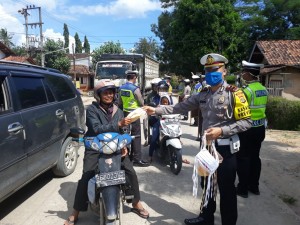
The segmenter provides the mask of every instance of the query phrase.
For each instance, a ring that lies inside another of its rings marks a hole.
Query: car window
[[[1,77],[0,78],[0,114],[2,114],[8,111],[9,109],[9,98],[5,82],[4,82],[5,80],[5,76]]]
[[[19,100],[20,100],[21,108],[24,109],[40,105],[45,104],[47,103],[47,99],[46,95],[42,81],[43,78],[16,77],[12,77],[13,82],[14,82]]]
[[[46,81],[49,85],[55,96],[58,101],[63,101],[68,99],[75,98],[76,96],[74,91],[66,80],[62,77],[54,76],[48,76],[50,75],[46,76]]]
[[[55,100],[55,99],[52,92],[51,91],[51,90],[47,82],[44,82],[45,89],[47,94],[48,100],[48,102],[54,102]]]

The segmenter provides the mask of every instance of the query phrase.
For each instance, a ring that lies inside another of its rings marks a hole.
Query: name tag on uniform
[[[259,91],[255,91],[256,98],[257,97],[267,96],[267,91],[265,90],[257,90]]]
[[[130,97],[130,92],[128,91],[123,91],[121,90],[120,94],[121,96]]]

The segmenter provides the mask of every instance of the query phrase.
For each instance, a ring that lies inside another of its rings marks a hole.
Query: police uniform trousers
[[[88,197],[87,193],[88,183],[91,178],[95,176],[95,170],[97,169],[99,154],[96,150],[86,149],[85,151],[83,169],[83,173],[81,178],[78,182],[75,197],[73,208],[76,210],[81,211],[87,211],[88,205]],[[133,167],[133,165],[128,156],[122,158],[121,169],[125,170],[125,174],[128,179],[132,189],[134,197],[134,201],[139,201],[140,199],[140,194],[137,176],[135,171]]]
[[[259,156],[262,142],[265,138],[265,126],[263,125],[258,127],[253,127],[246,131],[239,134],[240,142],[240,149],[237,155],[237,172],[239,180],[238,187],[241,191],[246,192],[250,189],[258,190],[260,174],[261,172],[261,160]]]
[[[141,148],[142,150],[141,141],[141,126],[139,118],[138,120],[137,120],[131,124],[131,135],[136,136],[138,136],[132,142],[131,146],[130,159],[134,161],[141,161],[142,159],[142,155]],[[126,117],[129,113],[130,112],[124,112],[124,116]]]
[[[223,158],[223,162],[219,164],[217,171],[217,180],[219,192],[220,200],[220,209],[222,225],[235,225],[237,220],[238,213],[237,212],[237,198],[235,185],[236,171],[236,154],[231,154],[229,145],[225,146],[218,146],[216,143],[216,148],[219,153]],[[213,223],[214,221],[214,213],[216,209],[216,202],[212,196],[208,201],[208,205],[202,209],[199,216],[205,219],[205,221]],[[201,179],[201,183],[202,189],[204,186],[204,179]]]

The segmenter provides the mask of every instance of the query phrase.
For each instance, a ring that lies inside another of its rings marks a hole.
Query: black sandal
[[[144,208],[140,209],[135,208],[131,208],[131,212],[135,213],[141,217],[141,218],[148,219],[149,217],[149,212],[148,214],[144,214],[147,212]]]

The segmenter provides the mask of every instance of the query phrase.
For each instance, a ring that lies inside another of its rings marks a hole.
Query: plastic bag
[[[205,132],[202,138],[202,140],[200,149],[199,153],[195,156],[194,165],[194,170],[192,178],[193,180],[193,196],[195,197],[197,196],[198,188],[198,176],[203,177],[207,177],[207,183],[205,186],[203,193],[202,200],[204,200],[203,204],[200,205],[206,206],[208,202],[209,197],[213,195],[214,191],[213,191],[215,187],[210,184],[214,184],[213,179],[216,179],[216,171],[222,158],[216,150],[214,141],[212,141],[210,145],[207,145],[206,134]]]

